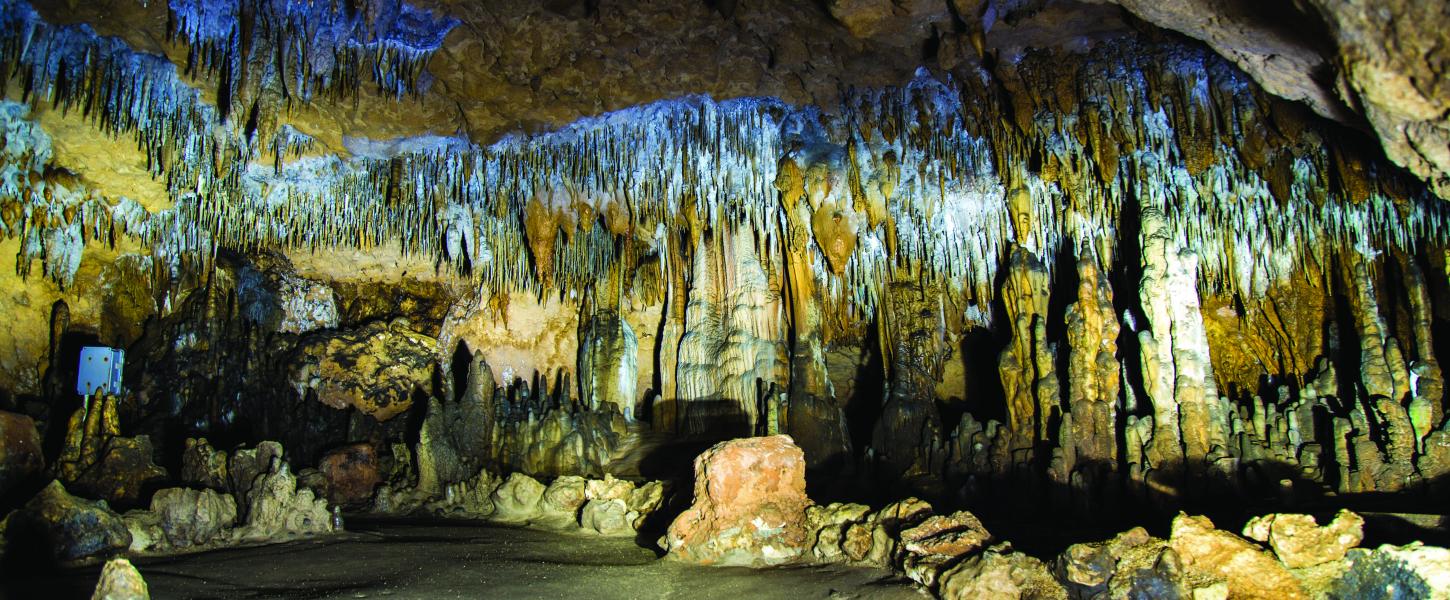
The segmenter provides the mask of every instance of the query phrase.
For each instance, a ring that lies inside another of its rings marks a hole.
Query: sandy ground
[[[561,598],[621,599],[704,598],[805,600],[810,598],[917,599],[924,597],[905,581],[880,570],[837,567],[798,567],[761,570],[697,567],[657,559],[655,553],[629,540],[462,522],[353,522],[347,533],[277,545],[216,551],[170,558],[138,559],[136,563],[156,599],[233,599],[276,598],[334,599]],[[99,567],[10,578],[0,583],[3,598],[88,598],[99,575]]]

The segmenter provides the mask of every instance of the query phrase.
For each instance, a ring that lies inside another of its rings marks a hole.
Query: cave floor
[[[909,583],[882,570],[838,567],[800,567],[757,570],[690,566],[662,560],[632,540],[465,522],[427,521],[348,521],[348,533],[275,545],[219,550],[168,558],[139,558],[134,562],[146,580],[153,598],[228,599],[283,598],[331,599],[342,598],[436,599],[441,598],[746,598],[759,599],[858,598],[885,599],[922,597]],[[7,598],[89,598],[101,570],[99,566],[9,579],[0,583],[0,596]]]

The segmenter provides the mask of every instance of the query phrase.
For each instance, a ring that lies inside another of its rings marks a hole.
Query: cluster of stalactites
[[[875,313],[885,284],[903,280],[942,290],[967,313],[992,299],[999,265],[1015,246],[1037,255],[1049,271],[1063,245],[1111,270],[1123,220],[1149,207],[1164,211],[1170,232],[1200,258],[1199,285],[1255,293],[1341,247],[1406,249],[1445,238],[1444,205],[1365,160],[1321,142],[1324,134],[1263,98],[1241,74],[1203,50],[1109,44],[1076,61],[1029,54],[997,82],[986,75],[944,82],[923,71],[904,87],[853,92],[834,113],[768,99],[711,100],[700,96],[659,102],[580,121],[559,131],[479,147],[451,137],[398,140],[345,160],[332,156],[299,157],[314,145],[309,137],[284,125],[269,137],[240,137],[160,58],[132,51],[84,26],[50,27],[22,2],[0,0],[0,62],[39,100],[81,110],[109,132],[134,134],[158,175],[164,176],[176,207],[143,227],[149,243],[179,251],[356,248],[393,244],[474,277],[486,291],[579,292],[619,267],[642,276],[624,287],[657,298],[689,276],[694,254],[711,232],[740,227],[753,232],[756,256],[802,254],[828,312]],[[230,17],[197,6],[182,29],[199,37]],[[266,152],[274,158],[265,168],[250,161]]]
[[[227,97],[254,96],[244,86],[254,89],[279,88],[283,96],[311,100],[316,92],[353,93],[369,78],[384,93],[398,96],[419,91],[419,79],[428,60],[441,46],[447,33],[460,22],[413,6],[404,0],[366,0],[360,3],[318,0],[170,0],[173,34],[191,47],[190,63],[221,73]]]

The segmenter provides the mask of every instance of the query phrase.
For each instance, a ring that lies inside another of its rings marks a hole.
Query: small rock
[[[526,521],[538,517],[541,511],[540,502],[546,489],[544,485],[527,475],[517,472],[510,475],[508,479],[494,491],[491,498],[494,506],[493,518],[501,521],[512,522]]]
[[[587,502],[584,506],[581,514],[580,523],[584,529],[604,535],[631,535],[635,533],[634,528],[627,517],[628,510],[624,502],[619,499],[595,499]]]
[[[901,539],[907,551],[914,554],[950,558],[960,557],[984,547],[993,538],[976,517],[967,511],[960,511],[948,516],[931,516],[915,526],[901,532]]]
[[[92,596],[91,600],[149,600],[149,592],[145,582],[135,567],[126,558],[116,558],[107,562]]]
[[[1312,516],[1300,514],[1271,514],[1252,519],[1246,526],[1243,533],[1246,537],[1268,543],[1273,549],[1276,556],[1289,568],[1304,568],[1342,559],[1351,548],[1357,547],[1363,538],[1364,518],[1347,510],[1341,510],[1330,524],[1320,527]]]
[[[187,485],[225,491],[229,490],[228,459],[226,454],[213,448],[205,438],[188,438],[185,442],[185,448],[182,456],[181,481]]]

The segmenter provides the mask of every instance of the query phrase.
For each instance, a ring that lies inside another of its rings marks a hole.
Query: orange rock
[[[368,443],[354,443],[328,452],[320,461],[319,468],[327,483],[327,494],[329,502],[336,505],[343,505],[363,503],[371,499],[375,488],[381,481],[375,449]]]
[[[788,435],[728,440],[707,450],[695,459],[695,503],[670,525],[665,541],[670,556],[678,560],[708,565],[765,566],[791,562],[803,554],[809,547],[805,510],[810,503],[805,493],[805,455]]]

